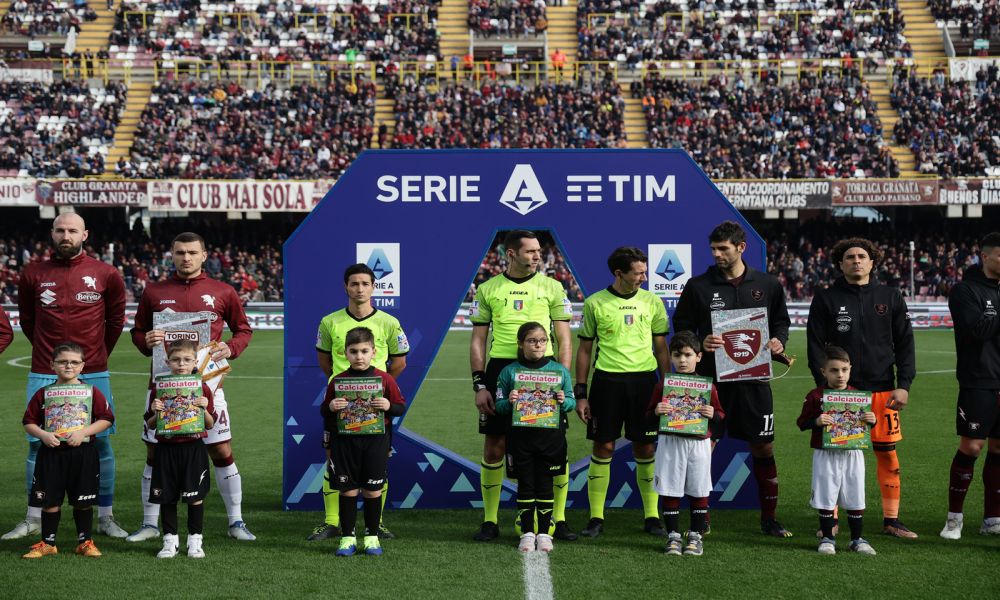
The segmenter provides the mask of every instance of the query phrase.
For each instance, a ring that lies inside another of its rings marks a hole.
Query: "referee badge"
[[[634,324],[634,315],[632,314],[625,314],[624,317],[624,322],[626,326],[630,326]]]
[[[523,300],[514,300],[513,303],[513,308],[515,311],[519,311],[523,310],[524,304]]]

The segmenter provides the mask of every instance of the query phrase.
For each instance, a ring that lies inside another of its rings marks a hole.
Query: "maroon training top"
[[[0,310],[0,354],[12,343],[13,337],[13,331],[6,313],[1,307]]]

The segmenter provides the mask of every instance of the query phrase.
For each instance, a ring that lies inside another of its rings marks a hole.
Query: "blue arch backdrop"
[[[286,510],[319,510],[324,466],[319,409],[326,383],[315,352],[316,329],[321,317],[346,305],[341,272],[351,262],[369,262],[378,273],[376,306],[398,317],[408,334],[411,348],[399,385],[408,402],[415,398],[480,264],[498,229],[549,229],[560,244],[585,294],[595,293],[611,282],[605,259],[615,246],[635,245],[649,252],[650,289],[663,297],[670,314],[686,279],[713,264],[706,237],[715,225],[728,218],[742,223],[749,233],[745,260],[755,268],[764,268],[766,245],[684,151],[676,150],[461,150],[457,151],[368,151],[361,154],[285,244],[285,322],[283,500]],[[395,420],[388,503],[395,508],[481,507],[478,465],[406,429],[404,416]],[[751,477],[745,445],[726,439],[717,446],[713,458],[713,508],[749,508],[756,505],[756,486]],[[608,498],[614,507],[640,507],[630,449],[624,444],[617,447]],[[585,458],[572,466],[568,506],[587,507]],[[455,428],[477,437],[476,421],[454,423]],[[471,390],[447,401],[472,404]],[[583,436],[585,430],[574,418],[569,435]],[[503,500],[510,500],[516,488],[506,481]]]

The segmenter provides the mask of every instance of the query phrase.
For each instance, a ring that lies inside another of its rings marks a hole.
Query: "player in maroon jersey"
[[[172,244],[172,258],[176,271],[166,280],[148,284],[140,300],[131,334],[133,343],[145,356],[151,356],[153,347],[164,342],[164,331],[153,329],[153,313],[162,311],[185,312],[209,311],[217,315],[211,326],[211,337],[219,346],[212,356],[215,360],[236,358],[247,348],[253,332],[234,288],[226,283],[207,277],[201,266],[208,257],[204,240],[199,234],[187,232],[176,236]],[[220,418],[205,440],[209,455],[215,467],[216,480],[229,518],[229,536],[239,540],[253,541],[255,537],[246,527],[241,513],[242,495],[241,477],[233,458],[231,444],[231,422],[225,395],[220,385],[213,399]],[[148,502],[155,439],[154,432],[144,428],[143,439],[147,444],[147,464],[143,474],[142,495],[144,510],[143,523],[139,530],[127,537],[126,541],[141,541],[159,536],[158,522],[159,506]],[[222,341],[224,323],[233,334],[229,341]]]
[[[0,354],[13,342],[13,331],[6,312],[0,307]]]
[[[27,397],[29,401],[37,390],[56,381],[56,375],[50,364],[53,349],[64,342],[74,342],[83,348],[85,365],[80,381],[99,388],[114,410],[107,362],[124,326],[126,297],[124,282],[115,267],[86,255],[82,248],[89,235],[83,218],[74,213],[63,213],[54,220],[51,233],[54,249],[51,260],[27,264],[20,277],[18,302],[21,329],[32,346],[31,370],[28,377]],[[115,460],[109,436],[117,429],[113,426],[98,435],[95,444],[100,459],[100,489],[98,499],[98,533],[124,538],[127,534],[114,520],[112,510],[115,475]],[[1,539],[15,539],[39,533],[41,520],[41,509],[29,507],[27,517]],[[29,450],[26,463],[26,484],[30,491],[40,441],[29,436]]]

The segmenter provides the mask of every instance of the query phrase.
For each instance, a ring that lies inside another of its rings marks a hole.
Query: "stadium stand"
[[[24,175],[39,177],[77,177],[100,174],[104,171],[104,157],[113,141],[120,114],[127,96],[127,86],[121,82],[110,82],[104,87],[89,87],[86,83],[70,80],[62,80],[50,84],[14,81],[0,82],[0,176]]]
[[[486,37],[493,36],[503,37],[522,36],[533,36],[546,32],[548,25],[545,0],[469,0],[468,26],[478,34]]]
[[[641,97],[648,124],[648,139],[652,147],[684,147],[711,178],[757,178],[898,177],[898,165],[881,138],[882,128],[866,84],[860,79],[857,68],[802,73],[797,81],[783,84],[777,73],[764,73],[759,84],[738,74],[732,79],[723,74],[712,76],[706,84],[662,77],[653,71],[640,83],[633,84],[632,97]]]
[[[987,55],[996,53],[995,49],[1000,42],[1000,4],[995,0],[928,0],[927,4],[932,14],[942,25],[947,26],[958,56],[973,54]],[[973,43],[973,39],[984,39],[989,41],[993,51],[977,51]]]
[[[921,173],[939,175],[943,177],[1000,175],[1000,142],[995,135],[1000,122],[1000,84],[997,67],[979,69],[977,81],[948,81],[940,70],[928,79],[901,71],[892,88],[892,103],[901,116],[893,129],[896,142],[909,148],[918,159]]]
[[[9,3],[9,9],[0,20],[0,33],[10,33],[33,37],[56,35],[66,36],[72,29],[79,33],[82,23],[97,20],[97,13],[89,7],[86,0],[16,0]]]
[[[334,77],[327,85],[313,86],[304,83],[282,88],[270,84],[262,89],[248,89],[230,81],[166,80],[153,88],[153,95],[142,115],[131,151],[131,160],[121,160],[117,166],[121,175],[129,177],[170,177],[228,179],[258,178],[265,179],[327,178],[339,176],[361,150],[369,147],[373,133],[375,85],[362,76],[350,77]]]

